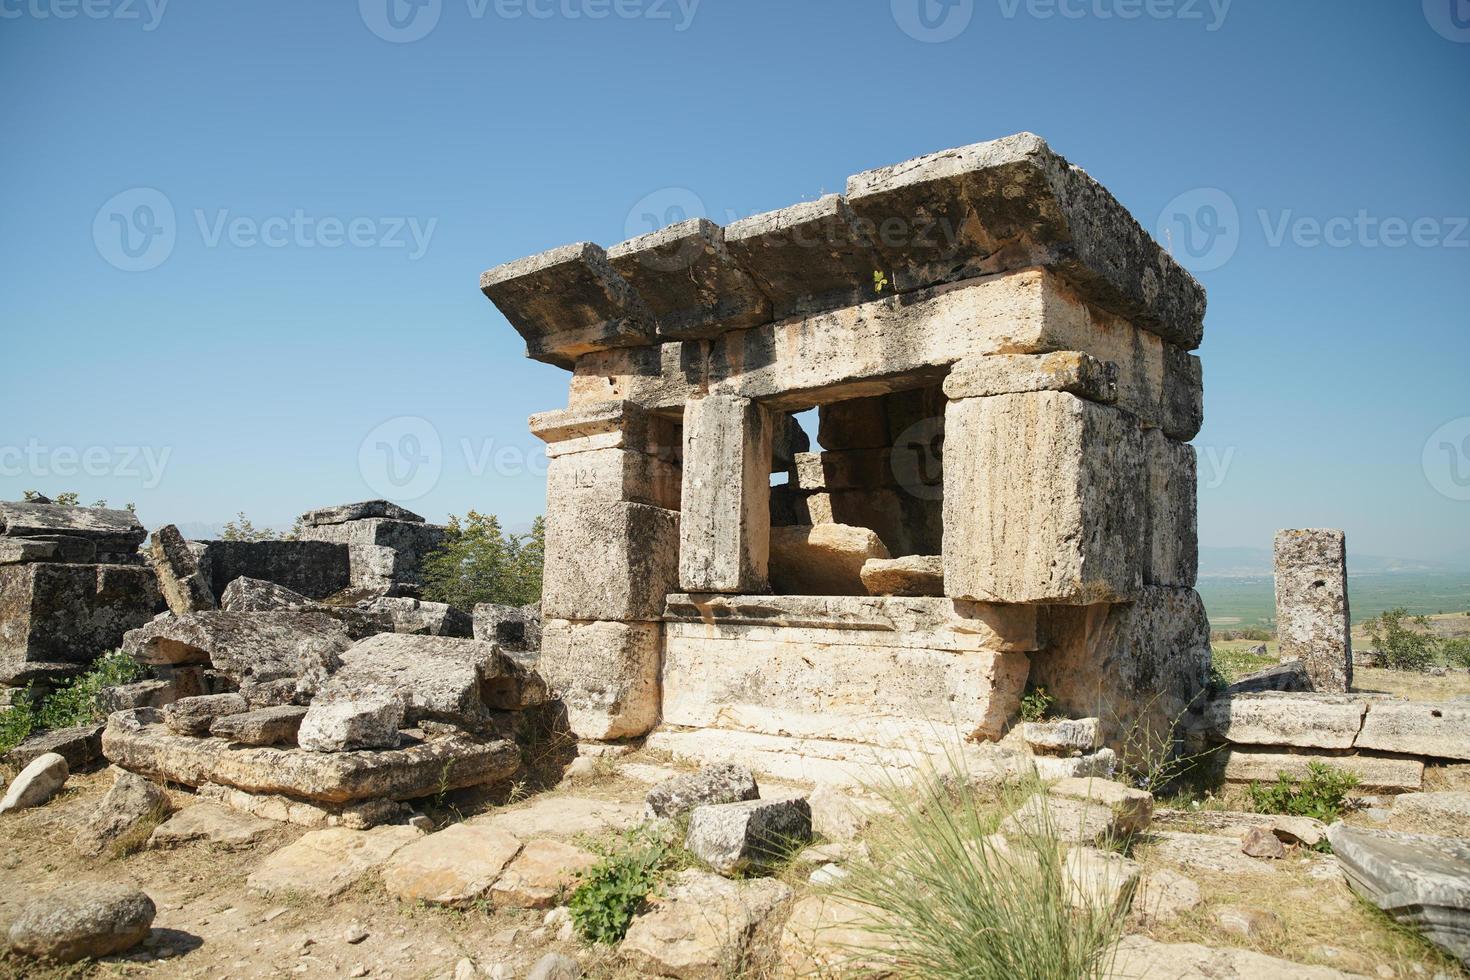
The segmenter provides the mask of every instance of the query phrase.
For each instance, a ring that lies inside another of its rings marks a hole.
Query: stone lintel
[[[613,448],[666,455],[673,440],[673,426],[670,421],[653,415],[640,405],[627,401],[603,401],[532,415],[529,421],[532,434],[548,443],[547,455],[552,458],[566,454]]]
[[[1115,363],[1101,361],[1090,355],[1073,350],[1035,355],[994,355],[965,359],[957,364],[944,382],[944,394],[951,399],[1044,391],[1062,391],[1099,403],[1114,404],[1118,397],[1118,369]]]

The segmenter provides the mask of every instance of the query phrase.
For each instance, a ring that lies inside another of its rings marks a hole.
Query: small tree
[[[222,539],[229,541],[262,541],[275,539],[277,535],[269,528],[257,529],[250,520],[243,512],[238,512],[236,519],[225,522],[222,533]]]
[[[544,550],[544,520],[538,517],[527,535],[511,535],[504,532],[496,516],[482,514],[472,510],[463,519],[451,515],[443,545],[424,559],[425,597],[466,610],[485,602],[518,605],[539,601]]]
[[[1410,617],[1407,608],[1401,607],[1381,613],[1379,617],[1368,620],[1365,626],[1382,665],[1390,669],[1410,671],[1425,671],[1434,661],[1435,641],[1429,634],[1411,629],[1408,623],[1427,630],[1430,621],[1424,616]]]

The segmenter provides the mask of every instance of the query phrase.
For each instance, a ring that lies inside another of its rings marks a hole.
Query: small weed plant
[[[1329,823],[1339,818],[1351,807],[1347,795],[1360,784],[1358,778],[1352,774],[1323,763],[1308,763],[1306,778],[1295,782],[1284,772],[1279,773],[1275,783],[1252,783],[1249,788],[1249,795],[1254,811],[1263,813],[1310,817]]]
[[[1027,691],[1020,704],[1019,717],[1024,722],[1038,722],[1047,718],[1056,700],[1042,687],[1035,687]]]
[[[622,940],[634,916],[658,884],[671,862],[671,849],[665,840],[636,832],[624,838],[606,852],[598,862],[579,876],[579,882],[571,894],[568,905],[573,924],[579,936],[589,943],[612,945]]]

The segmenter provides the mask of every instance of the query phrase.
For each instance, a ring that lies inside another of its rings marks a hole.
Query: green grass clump
[[[1255,812],[1310,817],[1328,823],[1338,819],[1350,808],[1347,798],[1349,793],[1359,785],[1358,777],[1324,763],[1314,762],[1308,764],[1308,775],[1304,780],[1294,781],[1284,772],[1279,773],[1276,783],[1253,783],[1247,788],[1252,806]]]

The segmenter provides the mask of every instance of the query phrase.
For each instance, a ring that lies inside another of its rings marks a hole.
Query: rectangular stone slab
[[[1442,703],[1388,700],[1374,700],[1369,705],[1367,716],[1355,743],[1357,748],[1416,755],[1431,758],[1470,761],[1470,702],[1446,702]]]
[[[678,589],[679,513],[638,503],[602,503],[578,499],[558,498],[549,500],[546,524],[546,560],[543,573],[543,613],[548,619],[637,621],[659,619],[666,595]]]
[[[1326,529],[1279,530],[1275,539],[1275,576],[1277,627],[1281,657],[1301,660],[1316,691],[1345,692],[1352,689],[1352,652],[1345,537],[1343,531]]]
[[[771,531],[770,514],[770,479],[775,421],[771,413],[751,400],[724,395],[715,395],[690,402],[685,408],[680,527],[680,586],[689,591],[742,593],[763,591],[767,589]]]
[[[142,543],[147,533],[135,514],[129,510],[70,506],[25,502],[0,502],[0,533],[13,537],[46,537],[56,535],[88,538],[109,542],[130,542],[133,549]]]
[[[1148,540],[1144,556],[1144,577],[1148,584],[1193,589],[1198,577],[1197,491],[1198,485],[1197,455],[1193,446],[1173,440],[1161,429],[1149,429],[1144,432],[1145,466],[1147,485],[1147,508],[1146,529]]]
[[[1343,696],[1268,692],[1215,697],[1205,707],[1203,723],[1207,735],[1236,744],[1287,746],[1301,748],[1344,749],[1353,748],[1370,705],[1366,700]]]
[[[1234,748],[1225,752],[1224,778],[1230,783],[1275,782],[1280,772],[1285,772],[1291,780],[1307,778],[1309,763],[1323,763],[1356,775],[1363,790],[1400,792],[1420,789],[1423,781],[1424,764],[1421,760],[1367,755],[1337,755],[1325,752],[1285,753]]]
[[[214,783],[258,794],[276,794],[335,804],[377,798],[404,800],[433,795],[443,788],[454,789],[495,782],[513,776],[520,764],[519,749],[507,739],[479,742],[462,736],[427,741],[406,739],[403,747],[389,751],[316,753],[295,749],[233,746],[227,739],[177,736],[162,725],[158,711],[144,708],[112,715],[102,737],[103,754],[113,763],[134,772],[190,786]]]
[[[28,672],[40,664],[69,665],[79,672],[99,656],[121,646],[125,632],[146,624],[163,606],[153,569],[144,566],[38,563],[0,565],[0,678],[6,683],[24,683]]]

